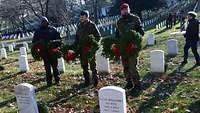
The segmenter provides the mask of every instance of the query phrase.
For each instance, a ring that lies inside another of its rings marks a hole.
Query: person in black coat
[[[184,59],[182,63],[182,65],[186,64],[187,63],[188,55],[188,50],[191,48],[195,58],[196,62],[195,66],[200,66],[200,59],[197,49],[197,45],[199,38],[199,22],[196,18],[197,14],[195,12],[191,11],[192,12],[188,12],[188,25],[186,29],[186,34],[185,32],[184,36],[186,40],[186,42],[184,48]]]
[[[44,41],[48,43],[52,43],[57,42],[55,41],[61,42],[61,40],[60,33],[55,30],[57,29],[53,28],[55,27],[49,26],[49,22],[47,18],[46,17],[42,17],[41,20],[41,26],[35,31],[32,42],[33,44],[38,42],[39,41],[43,40]],[[57,58],[53,58],[50,52],[48,51],[44,51],[44,55],[42,55],[42,60],[43,58],[46,73],[46,77],[47,85],[50,86],[52,85],[52,78],[51,67],[53,70],[53,75],[55,79],[55,83],[56,85],[60,85],[60,78],[59,76],[60,74],[57,68],[58,63]],[[56,43],[58,44],[53,44],[57,47],[56,48],[60,46],[60,44]]]

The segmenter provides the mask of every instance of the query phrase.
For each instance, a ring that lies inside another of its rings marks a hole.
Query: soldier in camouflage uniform
[[[101,35],[95,24],[91,21],[89,19],[89,12],[87,11],[82,11],[80,15],[80,24],[79,24],[77,29],[76,36],[75,44],[79,44],[80,42],[79,43],[80,38],[86,37],[92,34],[96,39],[98,42],[100,39]],[[80,54],[81,66],[83,70],[83,74],[85,79],[85,86],[89,86],[90,82],[90,76],[88,70],[88,63],[90,64],[90,68],[92,72],[92,77],[94,86],[97,86],[98,82],[98,78],[97,74],[95,55],[94,58],[90,61],[92,62],[88,62],[87,56],[83,55],[83,51],[81,51]]]
[[[141,25],[141,21],[140,21],[139,17],[136,16],[130,13],[130,9],[128,4],[127,3],[123,3],[120,7],[122,17],[118,20],[117,25],[116,38],[123,38],[123,36],[126,32],[130,30],[134,30],[138,32],[143,36],[144,35],[144,31]],[[140,79],[139,74],[137,70],[137,58],[138,55],[135,57],[124,58],[122,55],[122,64],[124,68],[124,73],[126,77],[127,84],[126,84],[125,88],[130,89],[133,87],[133,83],[131,82],[134,82],[134,89],[141,89]]]

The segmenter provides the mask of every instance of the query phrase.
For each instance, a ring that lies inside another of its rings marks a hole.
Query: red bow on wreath
[[[111,47],[111,49],[112,51],[115,56],[119,58],[121,56],[120,51],[120,49],[114,45]]]
[[[71,61],[75,59],[75,52],[72,50],[68,50],[65,55],[64,58],[65,56],[66,61]]]
[[[89,45],[85,45],[83,48],[83,55],[87,55],[91,50],[92,49],[91,45],[87,44]]]
[[[60,48],[52,48],[51,50],[50,48],[50,53],[51,55],[58,54],[60,52]]]
[[[127,50],[127,53],[130,54],[136,51],[137,47],[134,43],[129,43],[129,44],[126,50]]]

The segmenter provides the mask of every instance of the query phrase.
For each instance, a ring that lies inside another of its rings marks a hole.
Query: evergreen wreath
[[[94,36],[92,35],[88,35],[90,36],[80,38],[78,46],[79,50],[78,48],[79,52],[77,53],[83,54],[81,55],[86,56],[86,57],[90,62],[94,57],[96,52],[99,48],[99,46],[98,42]]]
[[[41,41],[37,41],[35,44],[34,42],[31,48],[31,54],[34,60],[39,61],[41,61],[44,56],[45,58],[45,55],[50,55],[51,58],[55,59],[60,58],[62,54],[61,53],[59,45],[61,45],[61,42],[59,41],[51,41],[39,40]]]
[[[136,57],[138,56],[140,49],[141,51],[142,46],[141,41],[142,43],[142,36],[137,32],[133,30],[129,30],[128,32],[124,33],[124,35],[119,38],[108,38],[102,39],[101,43],[103,46],[103,48],[102,55],[106,57],[106,58],[115,59],[117,58],[118,59],[121,57],[119,56],[128,57]]]

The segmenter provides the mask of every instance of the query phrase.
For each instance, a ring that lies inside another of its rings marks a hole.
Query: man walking
[[[197,49],[197,45],[199,38],[199,21],[196,19],[195,19],[197,15],[195,12],[191,11],[192,12],[188,12],[188,25],[186,29],[186,34],[184,34],[184,35],[186,42],[184,48],[184,59],[182,63],[180,64],[185,65],[187,63],[188,55],[188,50],[191,48],[195,58],[196,62],[195,66],[200,66],[200,60],[199,55]]]

